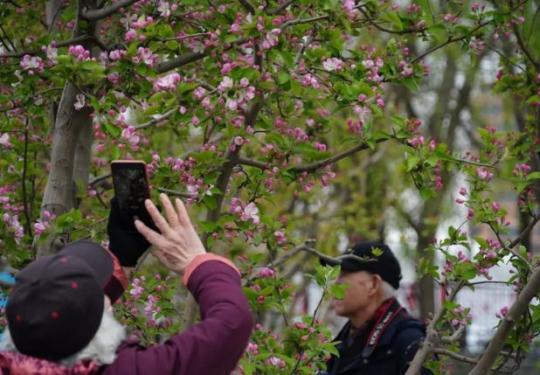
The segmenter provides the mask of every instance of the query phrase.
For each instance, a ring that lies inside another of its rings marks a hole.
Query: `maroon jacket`
[[[209,254],[197,257],[189,266],[184,277],[184,281],[200,307],[201,321],[192,327],[172,337],[163,344],[145,348],[132,341],[126,341],[118,348],[116,361],[110,365],[98,367],[91,363],[79,364],[74,368],[67,368],[51,362],[13,353],[0,352],[0,374],[15,374],[20,375],[41,374],[62,375],[75,374],[128,375],[147,374],[212,375],[229,374],[235,367],[247,344],[253,324],[253,319],[241,287],[239,272],[227,259]]]

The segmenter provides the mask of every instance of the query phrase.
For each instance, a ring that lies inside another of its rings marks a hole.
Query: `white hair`
[[[116,320],[110,307],[105,307],[100,325],[94,337],[86,347],[80,351],[56,362],[62,366],[71,367],[81,360],[92,360],[96,362],[100,365],[109,364],[113,363],[116,358],[116,351],[118,347],[126,338],[126,330],[124,326]],[[4,333],[0,339],[0,351],[7,351],[18,352],[11,338],[9,327],[6,326]]]
[[[381,285],[382,293],[383,297],[385,300],[391,298],[395,298],[397,295],[397,290],[387,282],[383,280],[382,281],[382,287]]]

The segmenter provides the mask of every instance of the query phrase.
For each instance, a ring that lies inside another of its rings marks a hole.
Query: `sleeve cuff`
[[[218,255],[209,253],[204,253],[206,254],[201,254],[196,256],[188,265],[185,270],[182,280],[183,284],[187,286],[191,275],[195,271],[197,267],[204,263],[208,261],[219,261],[226,264],[235,270],[240,276],[241,274],[237,267],[228,259]]]

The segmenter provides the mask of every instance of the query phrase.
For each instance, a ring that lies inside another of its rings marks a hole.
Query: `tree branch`
[[[97,38],[87,35],[83,35],[72,38],[68,40],[62,41],[55,43],[56,47],[63,47],[78,43],[84,42],[90,40],[94,40]],[[27,51],[17,52],[12,53],[8,53],[0,55],[0,58],[19,58],[25,55],[34,55],[44,52],[41,50],[29,50]]]
[[[531,53],[525,45],[525,44],[518,29],[516,24],[513,24],[513,30],[516,37],[517,42],[520,48],[527,58],[533,65],[537,70],[540,69],[540,63],[535,60]]]
[[[369,148],[369,145],[366,143],[362,143],[355,146],[350,149],[337,154],[329,158],[313,163],[301,166],[292,167],[291,171],[299,173],[306,172],[312,172],[318,169],[334,163],[342,159],[354,154],[358,152]],[[383,143],[388,139],[379,139],[374,142],[377,143]]]
[[[269,15],[276,15],[280,13],[284,10],[296,0],[290,0],[288,1],[287,1],[281,5],[275,8],[271,9],[269,9],[266,13]]]
[[[240,3],[249,13],[254,14],[255,14],[256,10],[254,6],[247,0],[239,0]]]
[[[164,113],[164,114],[157,118],[155,118],[145,123],[138,125],[134,126],[134,130],[139,130],[147,128],[156,125],[172,116],[177,110],[177,108],[174,108]]]
[[[488,346],[475,367],[470,371],[468,375],[482,375],[487,374],[503,347],[507,338],[515,323],[528,309],[530,301],[537,296],[540,286],[540,266],[534,270],[534,271],[522,291],[518,296],[516,301],[511,307],[507,315],[500,323],[494,336],[490,341]]]
[[[159,63],[156,67],[156,73],[163,73],[179,67],[199,60],[207,56],[210,50],[206,50],[202,52],[192,52],[186,53],[170,60]]]
[[[384,32],[392,34],[396,34],[400,35],[412,33],[422,32],[426,30],[425,28],[416,29],[412,29],[396,30],[388,29],[375,22],[375,20],[369,17],[369,16],[365,11],[362,6],[358,6],[357,8],[364,16],[366,20],[366,21],[377,29]]]
[[[436,348],[432,350],[434,354],[438,354],[447,356],[462,362],[464,362],[472,364],[476,364],[478,361],[477,359],[466,356],[446,349],[440,348]]]
[[[87,10],[83,10],[81,15],[85,20],[95,21],[109,16],[117,12],[121,8],[129,6],[139,0],[120,0],[106,7],[99,9]]]

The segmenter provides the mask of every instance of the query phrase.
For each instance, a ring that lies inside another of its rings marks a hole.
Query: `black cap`
[[[60,360],[76,353],[84,348],[92,339],[100,326],[104,308],[104,288],[111,277],[113,270],[113,261],[111,255],[98,244],[88,241],[79,241],[67,245],[56,255],[40,257],[16,274],[16,282],[9,296],[6,312],[10,333],[15,346],[21,353],[35,357],[51,360]]]
[[[378,275],[396,289],[398,289],[400,281],[402,277],[400,264],[389,247],[386,244],[378,242],[360,242],[356,244],[344,254],[335,258],[329,257],[320,257],[320,263],[327,265],[340,265],[342,270],[346,272],[366,271]]]

